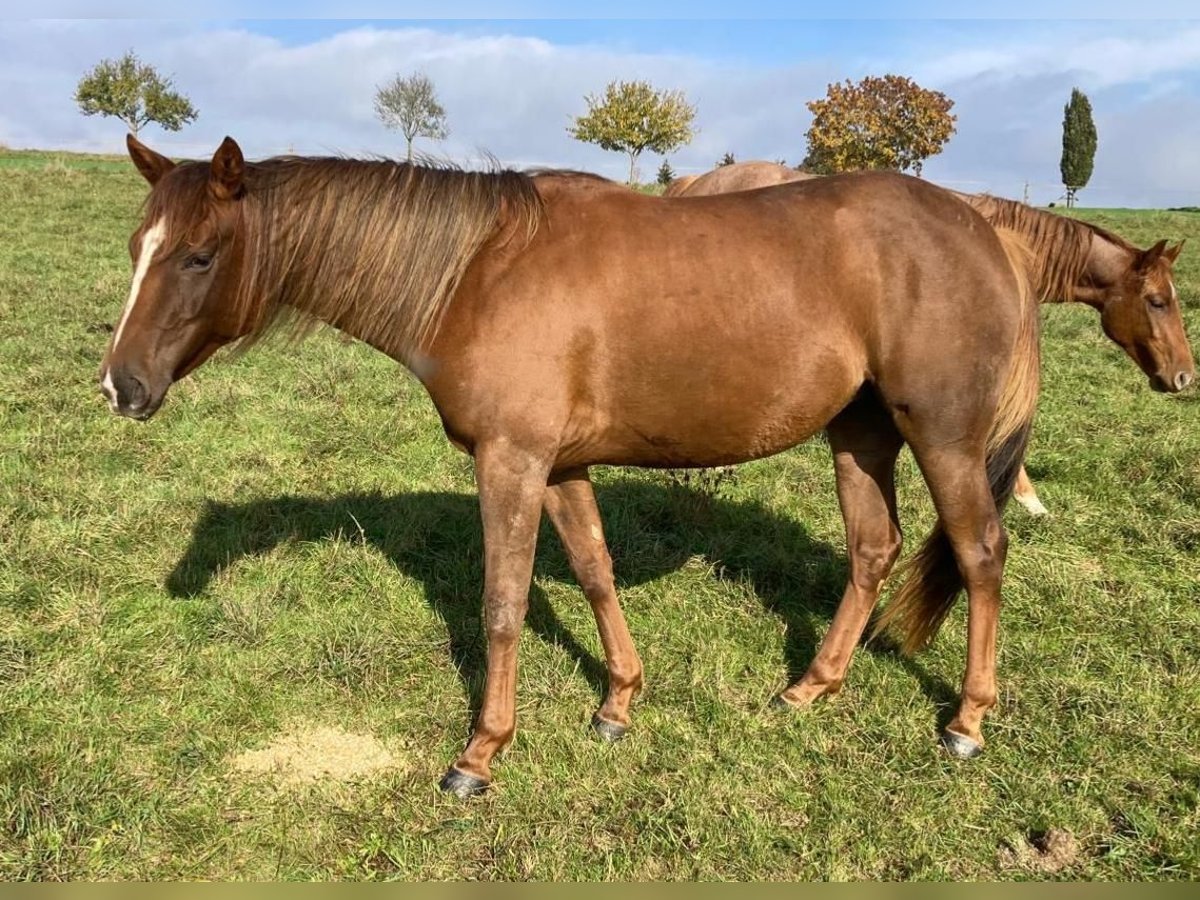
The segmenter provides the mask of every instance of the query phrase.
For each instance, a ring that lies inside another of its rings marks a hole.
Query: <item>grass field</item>
[[[933,649],[910,661],[878,647],[861,649],[843,695],[800,715],[771,711],[767,701],[805,667],[828,624],[846,569],[827,447],[820,441],[742,468],[715,493],[676,486],[664,474],[605,469],[595,473],[622,597],[648,678],[628,739],[612,747],[592,738],[587,724],[603,685],[603,659],[589,611],[548,528],[543,533],[522,656],[518,738],[495,767],[496,787],[469,804],[438,793],[437,780],[464,742],[482,675],[480,536],[470,461],[449,448],[422,388],[386,357],[322,333],[297,348],[264,347],[234,362],[220,357],[174,389],[159,417],[144,425],[110,416],[94,384],[100,357],[129,285],[127,246],[145,186],[125,162],[0,151],[0,876],[8,879],[411,878],[549,879],[1200,878],[1200,397],[1154,395],[1086,308],[1045,308],[1044,391],[1028,467],[1053,515],[1039,521],[1008,511],[1012,543],[1000,643],[1000,703],[988,721],[986,754],[967,764],[942,756],[934,739],[952,711],[964,657],[965,610],[960,603]],[[371,739],[392,764],[372,773],[298,783],[245,769],[246,756],[290,735],[301,765],[338,767],[338,754],[316,739],[325,728]],[[1082,214],[1146,246],[1160,237],[1190,238],[1177,272],[1192,335],[1200,335],[1200,214],[1086,210]],[[910,548],[932,521],[925,490],[905,455],[899,487]]]

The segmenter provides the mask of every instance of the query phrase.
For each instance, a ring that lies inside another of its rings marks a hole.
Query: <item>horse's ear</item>
[[[1180,241],[1178,244],[1164,251],[1164,254],[1168,260],[1172,265],[1176,262],[1186,242],[1186,239]]]
[[[245,167],[244,157],[239,146],[232,138],[227,136],[215,153],[211,162],[210,189],[213,195],[220,200],[234,199],[242,193]]]
[[[1163,255],[1167,245],[1166,239],[1160,241],[1149,249],[1142,252],[1137,263],[1137,270],[1143,272],[1148,271]]]
[[[126,144],[130,157],[141,174],[153,186],[168,172],[175,167],[175,163],[141,143],[138,139],[131,134],[127,134]]]

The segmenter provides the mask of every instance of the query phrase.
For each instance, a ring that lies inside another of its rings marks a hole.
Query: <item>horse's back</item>
[[[676,197],[685,195],[690,187],[700,176],[696,175],[685,175],[671,181],[666,187],[662,195],[665,197]]]
[[[664,202],[623,190],[577,193],[568,179],[546,193],[546,221],[528,248],[504,272],[496,273],[489,305],[520,311],[521,326],[566,315],[548,334],[572,323],[618,329],[648,352],[677,353],[679,338],[715,334],[735,350],[780,340],[766,333],[786,333],[788,346],[804,334],[851,334],[861,342],[904,335],[915,322],[946,335],[965,310],[1005,320],[1016,302],[980,306],[991,293],[1013,293],[1016,282],[994,229],[977,213],[948,192],[921,180],[889,172],[820,177],[746,192]],[[549,302],[558,296],[568,308]]]
[[[819,177],[778,163],[763,161],[748,161],[719,167],[700,176],[693,176],[691,181],[669,196],[680,196],[695,197],[750,190]]]

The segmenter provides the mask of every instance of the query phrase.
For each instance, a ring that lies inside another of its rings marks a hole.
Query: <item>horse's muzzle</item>
[[[161,393],[157,396],[143,379],[123,369],[116,370],[109,368],[102,379],[100,385],[101,391],[109,403],[110,408],[114,413],[141,421],[148,419],[155,413],[161,404]]]
[[[1191,385],[1194,380],[1194,371],[1186,369],[1182,369],[1172,374],[1168,371],[1160,370],[1149,376],[1149,382],[1152,389],[1160,393],[1179,393]]]

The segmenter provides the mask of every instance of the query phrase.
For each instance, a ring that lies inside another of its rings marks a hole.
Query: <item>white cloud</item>
[[[72,99],[75,83],[91,63],[131,48],[175,78],[200,110],[200,120],[177,135],[147,129],[146,140],[174,155],[207,155],[228,132],[254,157],[281,152],[403,153],[403,140],[376,121],[371,104],[374,86],[394,74],[421,68],[433,79],[450,116],[451,137],[443,144],[420,147],[461,159],[489,152],[511,165],[569,165],[623,178],[624,158],[574,141],[565,132],[571,117],[583,110],[582,97],[614,78],[646,77],[659,85],[682,88],[699,108],[700,132],[691,146],[671,156],[677,171],[703,171],[729,150],[741,158],[801,158],[808,118],[803,101],[823,94],[828,81],[892,69],[905,72],[953,96],[960,119],[957,137],[926,167],[928,177],[1019,195],[1024,179],[1035,182],[1034,200],[1050,200],[1057,175],[1061,110],[1073,83],[1090,91],[1101,136],[1092,196],[1097,203],[1163,205],[1200,202],[1200,123],[1194,89],[1200,64],[1200,28],[1144,25],[1131,37],[1129,24],[1116,23],[1099,35],[1093,22],[1085,39],[1070,41],[1071,25],[1046,25],[1043,38],[991,47],[946,46],[945,31],[927,47],[907,47],[905,59],[848,62],[825,58],[774,68],[722,64],[694,56],[639,53],[601,45],[563,46],[535,38],[480,33],[467,24],[458,32],[419,27],[357,28],[295,47],[236,26],[203,30],[189,23],[111,21],[47,23],[7,22],[0,34],[0,141],[17,146],[119,151],[124,132],[118,122],[80,116]],[[659,164],[656,156],[640,162],[644,178]]]
[[[1079,38],[1070,26],[1057,23],[1046,28],[1048,38],[1037,42],[1009,40],[1004,45],[951,51],[914,66],[914,74],[920,81],[935,84],[959,82],[978,77],[1012,80],[1071,71],[1087,88],[1098,89],[1139,81],[1146,81],[1182,71],[1195,71],[1200,65],[1200,28],[1193,23],[1183,23],[1178,27],[1168,23],[1156,23],[1156,27],[1144,34]],[[1113,23],[1112,30],[1131,31],[1126,23]]]

